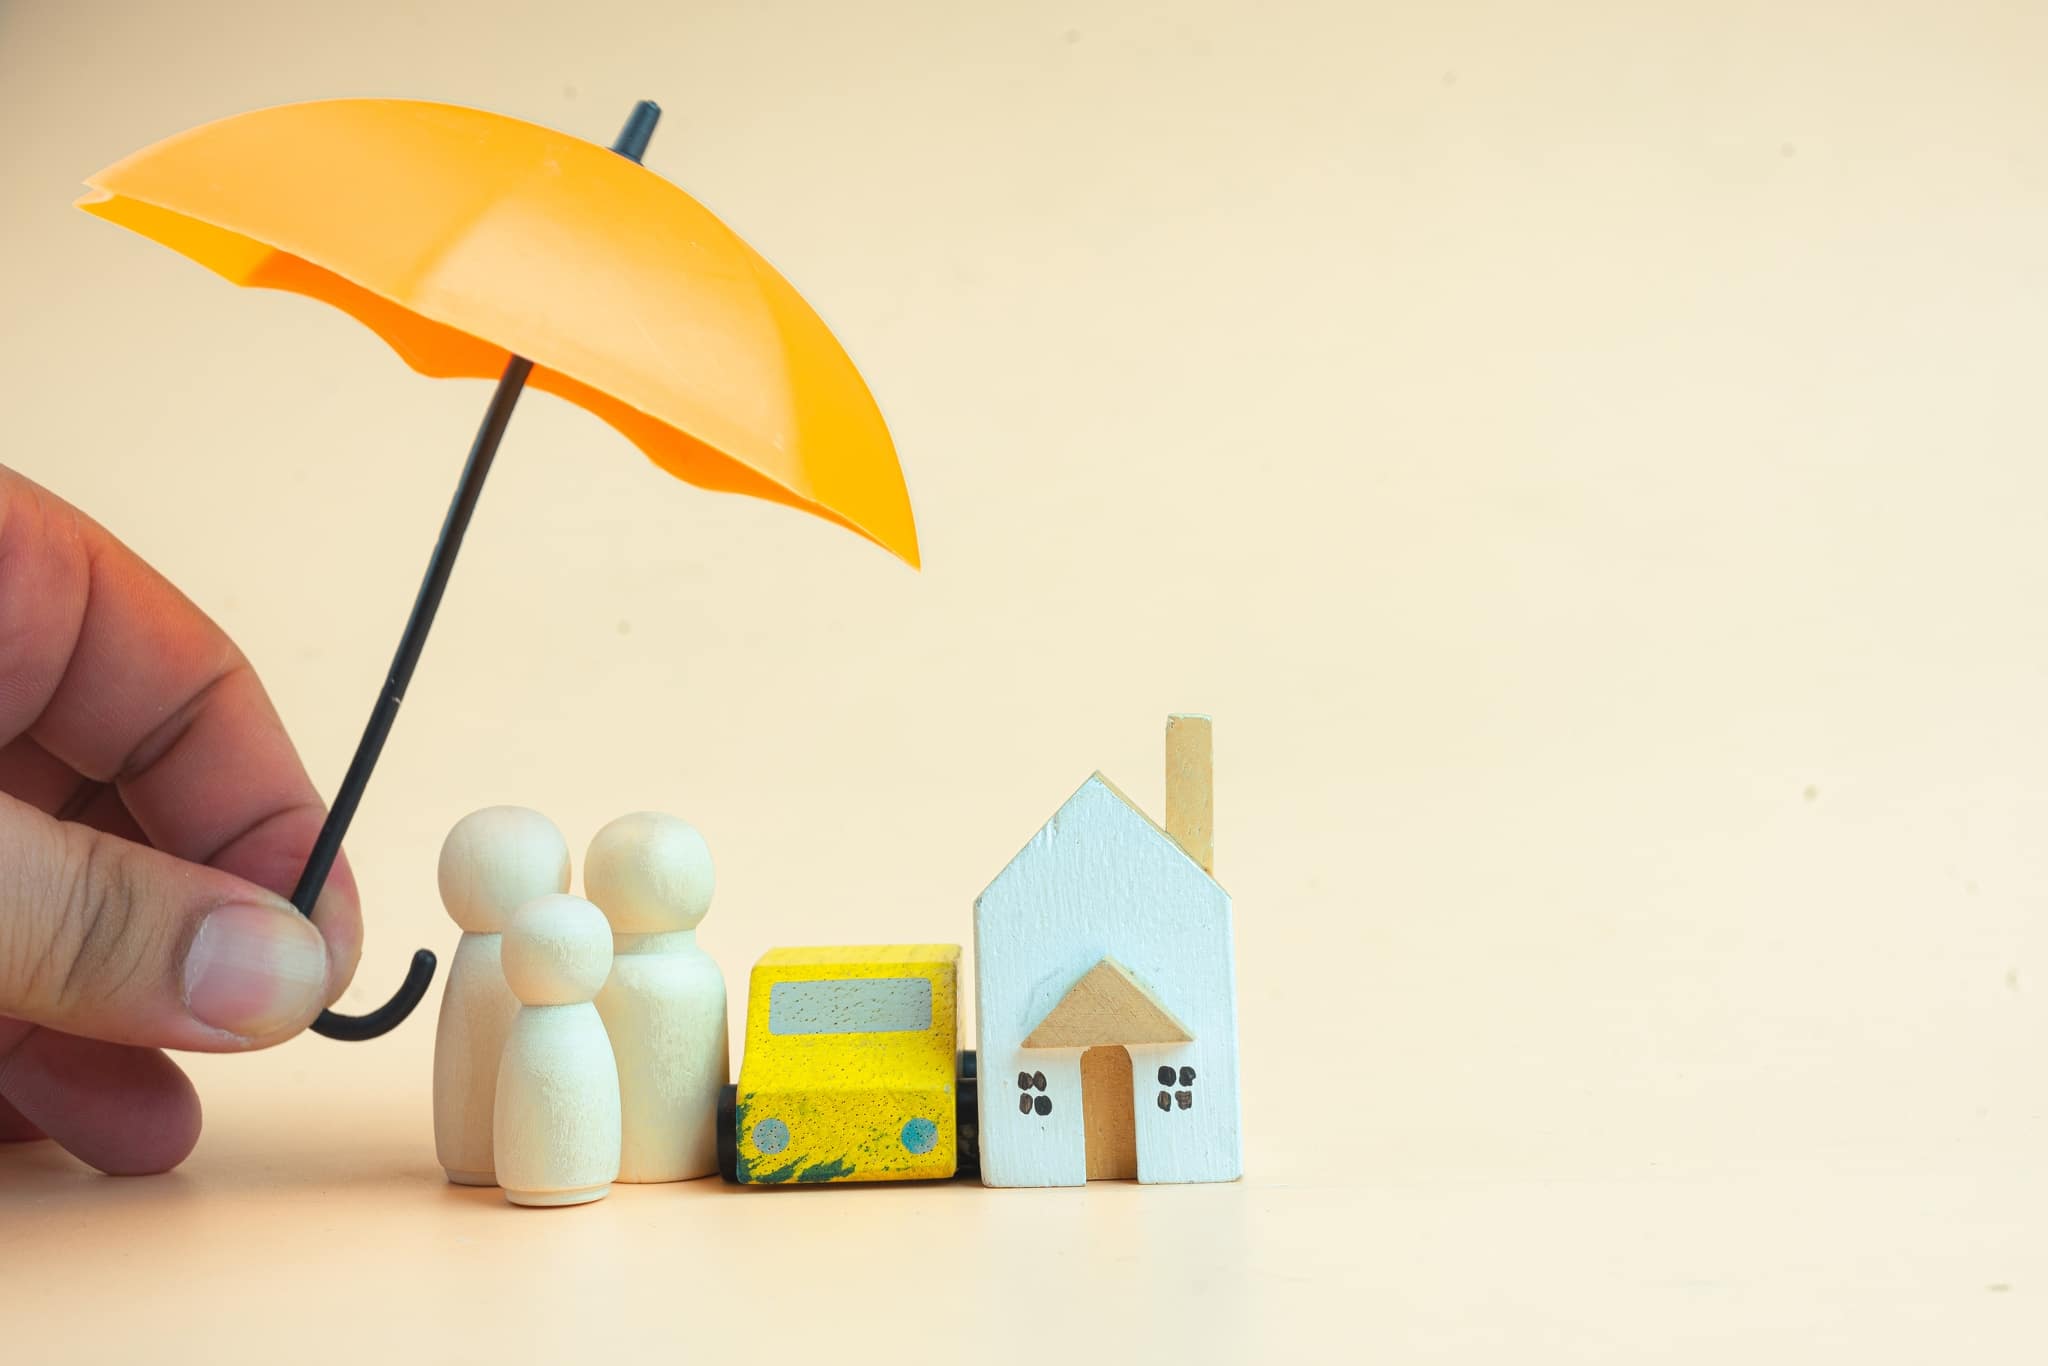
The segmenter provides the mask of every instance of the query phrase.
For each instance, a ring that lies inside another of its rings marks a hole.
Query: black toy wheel
[[[736,1116],[737,1086],[729,1084],[720,1089],[715,1114],[716,1147],[719,1173],[724,1181],[738,1185]]]
[[[962,1054],[961,1074],[956,1087],[956,1176],[978,1180],[980,1172],[978,1134],[978,1084],[975,1053],[971,1049]]]

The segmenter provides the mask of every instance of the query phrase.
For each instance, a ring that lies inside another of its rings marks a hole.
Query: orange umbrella
[[[371,328],[423,375],[499,378],[381,695],[292,899],[310,915],[397,712],[504,428],[524,386],[546,389],[586,408],[616,428],[664,470],[695,485],[782,502],[852,530],[916,567],[919,558],[911,507],[887,428],[859,373],[820,319],[775,270],[691,197],[638,164],[660,112],[642,101],[612,149],[488,112],[409,100],[330,100],[260,110],[202,126],[148,147],[92,177],[78,207],[162,242],[237,284],[294,291],[335,305]],[[342,1040],[377,1037],[404,1019],[426,992],[436,961],[422,949],[390,1003],[360,1018],[322,1013],[315,1031]]]

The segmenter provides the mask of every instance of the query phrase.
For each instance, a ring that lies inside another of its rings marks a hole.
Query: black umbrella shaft
[[[396,718],[451,575],[463,539],[502,437],[532,369],[532,362],[514,354],[506,366],[473,443],[385,683],[291,898],[302,913],[310,917]],[[418,1005],[432,979],[435,956],[424,948],[416,952],[400,990],[384,1006],[357,1018],[324,1010],[312,1027],[320,1035],[344,1041],[375,1038],[396,1026]],[[611,150],[637,163],[644,153],[661,113],[652,101],[639,102]]]
[[[494,458],[533,363],[515,355],[504,370],[472,446],[383,687],[291,899],[302,913],[312,913],[401,705],[450,578],[461,545]]]

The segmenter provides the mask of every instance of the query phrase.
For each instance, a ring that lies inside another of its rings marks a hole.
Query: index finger
[[[0,465],[0,743],[24,735],[85,778],[113,784],[152,845],[177,857],[230,872],[280,895],[289,895],[326,812],[252,666],[214,622],[112,535],[55,495]],[[362,938],[356,888],[345,864],[337,861],[314,916],[338,965],[337,992],[353,973]]]

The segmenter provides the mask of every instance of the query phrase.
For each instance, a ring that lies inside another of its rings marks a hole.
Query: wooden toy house
[[[1211,732],[1207,717],[1175,717],[1168,726],[1167,825],[1158,826],[1098,772],[1071,796],[978,898],[975,909],[980,1147],[983,1183],[992,1186],[1074,1185],[1096,1178],[1168,1183],[1233,1180],[1242,1175],[1231,898],[1210,874]]]

